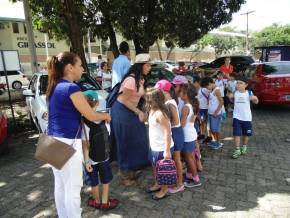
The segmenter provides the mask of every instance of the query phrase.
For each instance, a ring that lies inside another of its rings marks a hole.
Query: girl
[[[170,193],[175,193],[179,192],[184,191],[184,187],[182,179],[182,168],[181,155],[181,151],[183,147],[184,141],[184,135],[183,130],[180,124],[180,118],[176,101],[171,97],[170,92],[172,85],[169,81],[165,80],[161,80],[156,83],[155,88],[156,88],[163,91],[165,96],[166,101],[165,103],[167,106],[169,110],[171,117],[172,136],[174,144],[174,149],[173,158],[176,164],[177,172],[177,183],[176,187],[168,189]]]
[[[165,104],[165,97],[162,91],[154,89],[148,93],[147,98],[148,109],[150,109],[148,122],[149,124],[149,138],[151,154],[150,158],[153,166],[153,172],[155,176],[155,167],[158,160],[167,159],[171,159],[171,153],[173,150],[173,142],[171,136],[171,128],[169,112]],[[158,192],[154,195],[152,195],[152,200],[159,200],[167,197],[168,190],[168,186],[165,185],[159,186],[155,180],[155,184],[146,191],[148,193]]]
[[[174,88],[174,93],[175,97],[174,98],[176,101],[178,105],[179,114],[181,114],[182,109],[184,105],[184,103],[180,97],[180,92],[183,85],[188,83],[188,81],[186,77],[181,75],[176,75],[178,76],[175,76],[173,80],[172,79],[172,83]]]
[[[196,90],[193,86],[189,85],[184,85],[181,91],[181,97],[185,104],[182,110],[181,117],[181,126],[183,127],[184,135],[184,146],[182,151],[187,167],[189,171],[192,175],[192,179],[188,179],[184,182],[185,187],[191,187],[200,186],[201,184],[197,171],[196,160],[196,156],[191,154],[196,151],[196,145],[197,133],[194,124],[195,120],[198,114],[194,112],[198,110],[199,104],[196,95],[197,95]]]

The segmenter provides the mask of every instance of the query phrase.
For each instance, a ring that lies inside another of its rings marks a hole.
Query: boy
[[[209,96],[208,115],[208,122],[210,130],[209,132],[214,141],[209,142],[208,145],[214,149],[216,150],[222,147],[222,144],[218,141],[220,141],[220,133],[221,119],[222,113],[221,113],[223,105],[223,101],[222,94],[220,88],[216,86],[212,78],[206,77],[202,79],[201,86],[205,88],[210,92]]]
[[[251,100],[254,104],[258,104],[258,98],[250,91],[246,90],[247,84],[247,80],[245,77],[239,76],[241,77],[237,77],[237,89],[233,96],[232,94],[230,98],[234,98],[234,102],[233,123],[233,133],[235,145],[235,149],[232,155],[232,158],[236,159],[238,157],[247,153],[247,147],[250,135],[251,137],[252,135],[252,117],[250,105]],[[243,145],[244,146],[240,147],[240,137],[243,136]]]
[[[83,132],[82,139],[84,158],[86,171],[86,175],[87,179],[92,188],[92,193],[93,197],[89,198],[88,205],[97,209],[105,210],[109,210],[114,208],[118,206],[119,202],[117,199],[109,199],[109,184],[113,177],[111,167],[108,159],[100,162],[93,161],[93,154],[97,149],[100,145],[98,140],[91,140],[97,136],[92,136],[91,131],[95,131],[93,128],[100,126],[100,122],[95,122],[87,123],[91,121],[85,120],[84,127],[86,132],[87,133]],[[91,107],[95,110],[99,104],[98,97],[96,90],[88,90],[83,93]],[[99,188],[98,183],[99,185],[99,177],[102,184],[102,194],[100,199]],[[89,135],[90,137],[89,144],[86,139]],[[88,124],[90,127],[89,129]]]

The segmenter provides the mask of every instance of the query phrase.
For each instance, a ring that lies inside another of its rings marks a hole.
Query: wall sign
[[[28,48],[28,42],[25,42],[21,41],[17,43],[17,46],[20,48]],[[35,47],[38,48],[45,48],[46,46],[45,47],[45,42],[37,42],[36,44],[35,42]],[[48,42],[47,45],[48,48],[55,48],[55,44],[53,43]]]

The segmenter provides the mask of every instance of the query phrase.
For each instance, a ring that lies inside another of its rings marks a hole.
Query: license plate
[[[286,95],[286,101],[290,101],[290,95]]]

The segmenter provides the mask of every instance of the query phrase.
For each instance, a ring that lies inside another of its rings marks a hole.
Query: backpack
[[[123,92],[119,92],[121,87],[121,82],[120,82],[116,84],[111,90],[108,95],[106,99],[106,108],[111,108],[116,100],[117,100],[118,96]]]
[[[160,185],[175,185],[177,181],[177,175],[176,166],[174,160],[159,160],[156,165],[156,180],[159,186]]]
[[[109,159],[110,155],[111,146],[109,133],[106,126],[104,121],[98,124],[95,123],[88,120],[84,118],[84,123],[90,128],[89,135],[89,145],[90,143],[89,155],[90,159],[95,162],[101,162],[106,160]]]

